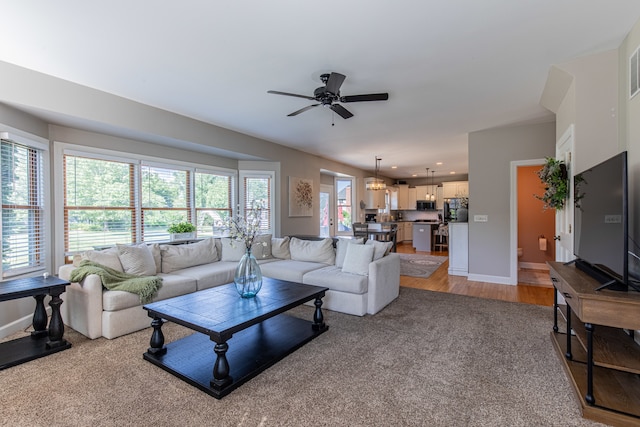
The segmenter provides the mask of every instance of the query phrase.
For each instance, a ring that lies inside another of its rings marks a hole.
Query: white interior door
[[[556,261],[561,262],[567,262],[574,259],[573,242],[574,199],[574,183],[573,176],[574,172],[573,163],[574,139],[573,125],[571,125],[556,144],[556,159],[565,161],[570,179],[569,187],[570,189],[570,196],[563,210],[556,210],[556,231],[554,236],[556,247]]]
[[[319,236],[324,237],[330,237],[335,235],[335,229],[333,217],[335,213],[334,190],[332,185],[321,184],[319,200],[320,200],[320,225]]]

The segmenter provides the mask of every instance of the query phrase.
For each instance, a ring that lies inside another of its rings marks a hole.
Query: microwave
[[[420,211],[432,210],[436,210],[436,201],[418,200],[417,203],[417,210]]]

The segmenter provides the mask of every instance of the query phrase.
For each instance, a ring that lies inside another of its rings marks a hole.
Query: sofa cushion
[[[185,268],[177,272],[176,274],[194,279],[196,283],[197,290],[201,290],[233,282],[235,270],[238,264],[236,261],[219,261],[217,262]]]
[[[272,243],[271,245],[272,238],[272,234],[265,234],[263,235],[258,235],[256,236],[252,245],[252,253],[257,260],[263,259],[267,259],[272,258]]]
[[[373,240],[367,240],[366,245],[370,245],[374,247],[374,253],[373,260],[379,259],[389,254],[393,246],[393,242],[384,242]]]
[[[125,273],[141,276],[152,276],[156,274],[156,265],[153,255],[146,242],[138,245],[125,245],[117,244],[118,254],[122,266]]]
[[[290,240],[289,236],[281,238],[274,238],[273,236],[271,241],[272,247],[272,253],[273,257],[281,259],[291,259],[290,249],[289,248]]]
[[[236,240],[226,237],[221,238],[222,248],[222,252],[220,258],[221,261],[233,261],[238,262],[246,252],[246,248],[243,241]]]
[[[199,242],[195,243],[179,245],[161,245],[162,263],[162,273],[169,273],[189,267],[216,262],[217,256],[215,245],[213,238],[208,238]]]
[[[344,259],[346,254],[347,246],[350,244],[363,244],[364,240],[363,238],[356,239],[346,238],[339,238],[336,243],[336,254],[335,265],[340,268],[342,268],[344,263]]]
[[[119,258],[119,252],[116,246],[100,251],[92,250],[86,251],[78,255],[74,256],[74,266],[78,267],[81,260],[88,260],[109,267],[120,272],[125,272]]]
[[[327,264],[331,265],[335,263],[335,251],[333,247],[333,240],[329,238],[317,241],[304,240],[293,237],[291,237],[289,246],[292,260],[315,262]]]
[[[323,268],[325,264],[314,262],[310,262],[290,260],[279,260],[277,261],[260,264],[261,271],[263,276],[300,283],[302,283],[302,279],[305,274],[311,271],[318,269]]]
[[[375,249],[373,245],[357,245],[348,245],[347,248],[342,271],[346,273],[351,273],[361,275],[368,275],[368,271],[369,265],[373,259]]]
[[[303,278],[303,284],[327,287],[331,290],[356,294],[362,294],[368,292],[368,276],[354,274],[345,272],[336,266],[328,266],[306,273]]]
[[[157,301],[182,295],[196,291],[196,282],[193,278],[177,275],[160,273],[159,275],[163,280],[162,286],[154,296],[153,301]],[[132,307],[140,306],[140,297],[136,294],[124,291],[110,291],[106,290],[102,292],[103,308],[104,311],[117,311]]]

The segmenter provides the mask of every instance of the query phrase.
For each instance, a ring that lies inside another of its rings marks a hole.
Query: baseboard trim
[[[517,285],[517,281],[513,284],[510,277],[498,276],[483,275],[477,274],[468,274],[468,280],[475,281],[493,283],[507,285]]]

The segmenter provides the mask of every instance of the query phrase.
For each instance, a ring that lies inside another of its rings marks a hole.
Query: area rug
[[[355,316],[324,310],[329,330],[238,388],[220,401],[143,359],[142,354],[150,344],[151,328],[111,340],[103,339],[89,340],[68,328],[64,335],[73,345],[70,349],[14,367],[0,371],[0,425],[13,427],[126,426],[172,427],[177,426],[292,427],[305,426],[347,427],[431,426],[517,427],[546,426],[592,427],[600,425],[581,418],[579,407],[550,339],[553,311],[551,307],[514,303],[406,288],[401,288],[399,298],[375,315]],[[162,328],[169,343],[192,332],[169,322]],[[312,320],[314,307],[300,306],[291,311],[295,316]]]
[[[429,277],[443,262],[447,260],[447,257],[439,256],[416,254],[400,254],[400,274],[402,275],[414,277],[425,278]]]

